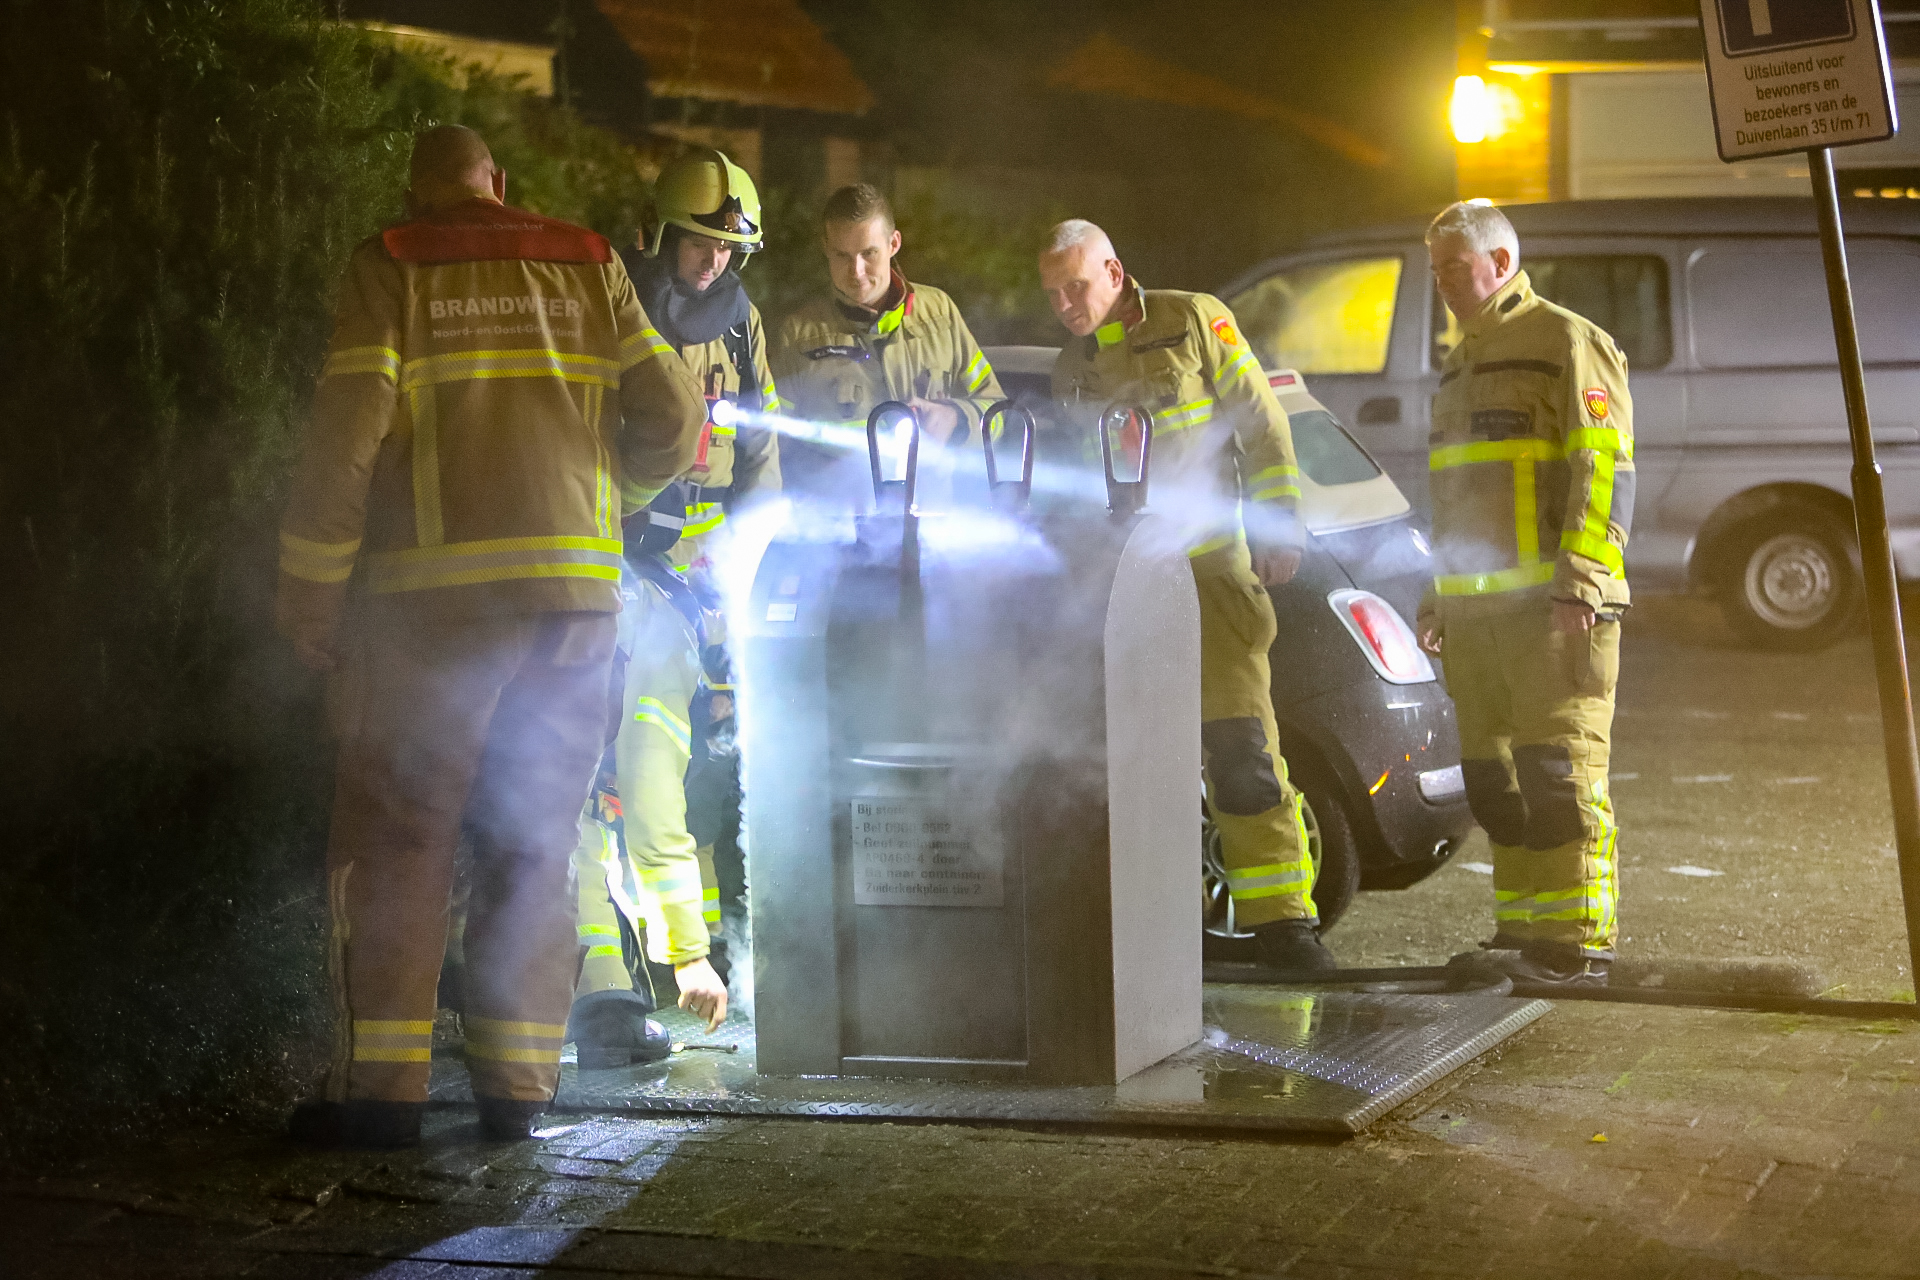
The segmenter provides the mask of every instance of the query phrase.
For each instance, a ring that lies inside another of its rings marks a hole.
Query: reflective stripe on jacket
[[[1143,290],[1129,277],[1130,319],[1109,323],[1088,337],[1070,339],[1054,362],[1051,390],[1072,426],[1085,434],[1092,460],[1100,457],[1095,427],[1110,405],[1145,407],[1154,418],[1149,497],[1156,510],[1192,523],[1191,554],[1196,557],[1234,545],[1244,536],[1241,503],[1256,509],[1247,516],[1256,540],[1270,546],[1300,546],[1305,542],[1296,517],[1300,497],[1299,472],[1286,414],[1226,305],[1210,295],[1168,290]],[[1194,508],[1184,512],[1169,509],[1175,503]]]
[[[1433,408],[1429,464],[1437,574],[1431,591],[1445,610],[1491,612],[1542,605],[1549,598],[1585,603],[1596,610],[1617,609],[1630,603],[1623,556],[1630,529],[1634,492],[1632,411],[1625,360],[1611,338],[1591,322],[1534,294],[1523,271],[1494,294],[1466,327],[1464,339],[1446,358]]]
[[[340,295],[336,326],[282,527],[281,614],[325,619],[335,614],[356,567],[368,593],[412,597],[448,615],[618,609],[621,511],[642,505],[691,463],[704,410],[695,382],[648,322],[622,266],[601,237],[582,229],[476,197],[373,237],[354,250]]]

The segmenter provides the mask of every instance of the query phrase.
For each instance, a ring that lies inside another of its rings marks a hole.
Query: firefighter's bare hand
[[[1264,586],[1272,587],[1282,585],[1291,580],[1299,569],[1302,559],[1301,551],[1294,548],[1279,547],[1275,548],[1253,548],[1251,554],[1253,571]]]
[[[715,693],[711,699],[709,705],[709,720],[716,723],[734,715],[734,703],[731,695],[723,693]]]
[[[1442,649],[1443,635],[1441,628],[1434,625],[1424,625],[1418,630],[1417,639],[1419,646],[1426,652],[1432,655],[1440,655]]]
[[[707,1031],[712,1032],[725,1020],[727,1011],[727,988],[706,958],[701,958],[675,968],[675,980],[680,992],[678,1006],[693,1013],[707,1022]]]
[[[944,445],[954,434],[959,424],[959,414],[957,408],[949,402],[931,401],[916,397],[906,402],[918,413],[924,434]]]
[[[1595,610],[1584,603],[1573,601],[1553,600],[1552,605],[1552,627],[1554,631],[1565,634],[1580,634],[1591,630],[1595,623]]]

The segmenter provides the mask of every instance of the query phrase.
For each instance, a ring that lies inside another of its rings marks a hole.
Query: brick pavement
[[[1605,1277],[1916,1276],[1920,1267],[1920,1025],[1572,1003],[1354,1141],[847,1122],[557,1117],[544,1143],[479,1146],[464,1108],[435,1113],[427,1146],[395,1155],[306,1154],[248,1134],[214,1133],[5,1188],[0,1221],[24,1275],[524,1276],[533,1274],[723,1276],[1102,1277],[1183,1275]]]

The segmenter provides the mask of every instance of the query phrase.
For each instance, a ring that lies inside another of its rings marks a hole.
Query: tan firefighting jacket
[[[938,288],[910,284],[896,272],[890,296],[898,298],[879,312],[850,307],[830,297],[816,300],[785,319],[778,328],[771,357],[785,413],[808,421],[865,431],[869,411],[882,402],[918,398],[955,404],[968,434],[977,430],[987,409],[1003,396],[994,372],[952,299]]]
[[[752,495],[778,493],[782,487],[778,434],[767,427],[739,423],[725,424],[710,421],[702,431],[694,464],[684,478],[701,489],[701,495],[688,507],[684,537],[691,539],[718,529],[725,522],[727,505],[736,505]],[[748,347],[755,386],[742,388],[738,367],[724,335],[704,344],[682,347],[679,353],[700,386],[709,405],[723,399],[749,410],[775,413],[780,399],[770,364],[761,312],[749,302]],[[672,552],[676,565],[691,557],[691,549],[683,545]]]
[[[621,263],[600,236],[580,228],[475,197],[389,230],[357,247],[338,301],[336,326],[282,527],[281,622],[335,618],[351,576],[370,594],[412,601],[448,617],[560,610],[617,611],[622,508],[637,509],[691,464],[705,408],[693,378],[649,324]]]
[[[1632,416],[1625,359],[1609,335],[1587,320],[1537,296],[1523,271],[1496,292],[1464,327],[1464,337],[1444,362],[1432,413],[1430,475],[1436,578],[1421,611],[1425,626],[1444,618],[1545,606],[1549,598],[1586,603],[1597,611],[1619,610],[1630,602],[1623,558],[1630,528],[1634,491]]]
[[[1249,524],[1262,545],[1300,547],[1305,541],[1295,513],[1300,499],[1299,474],[1287,416],[1227,307],[1211,295],[1167,290],[1145,291],[1129,276],[1124,315],[1086,337],[1070,339],[1058,356],[1052,374],[1052,391],[1069,423],[1089,441],[1089,458],[1099,459],[1098,422],[1108,407],[1140,407],[1152,414],[1153,436],[1149,472],[1149,501],[1190,528],[1189,551],[1198,568],[1226,565]],[[1171,502],[1194,509],[1170,512]],[[1241,503],[1253,508],[1242,522]]]

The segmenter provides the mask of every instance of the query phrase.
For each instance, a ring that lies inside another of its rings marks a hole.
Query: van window
[[[1379,475],[1380,470],[1367,453],[1350,437],[1329,412],[1322,408],[1289,413],[1289,426],[1299,465],[1307,477],[1321,487],[1363,482]]]
[[[1385,371],[1402,260],[1398,255],[1298,265],[1270,276],[1228,301],[1257,356],[1267,368],[1293,368],[1306,375],[1379,373]]]
[[[1823,267],[1817,248],[1810,241],[1804,245],[1731,245],[1707,248],[1695,256],[1688,269],[1693,352],[1703,367],[1720,369],[1777,366],[1831,365],[1837,362]],[[1902,246],[1856,242],[1849,246],[1850,272],[1863,357],[1868,362],[1920,362],[1920,255]]]
[[[1669,364],[1673,351],[1667,263],[1656,255],[1544,255],[1522,258],[1522,266],[1537,294],[1586,318],[1610,334],[1625,356],[1631,369],[1657,369]],[[1461,329],[1435,290],[1433,294],[1433,368],[1437,368],[1460,339]]]

